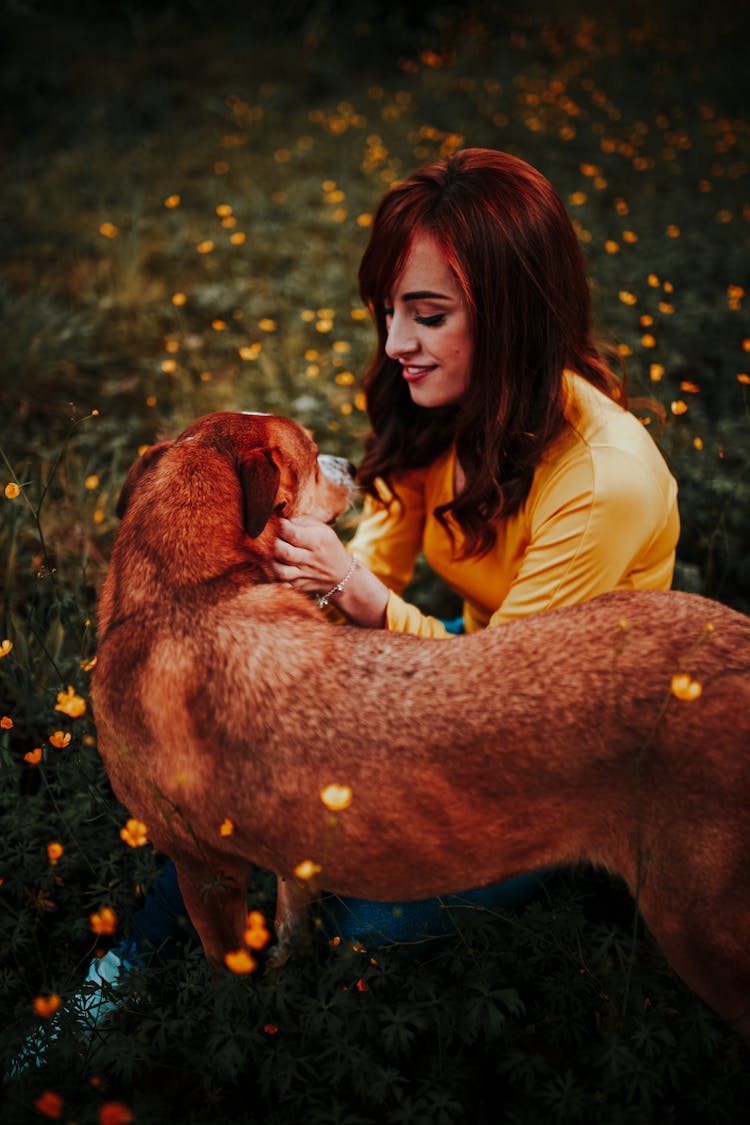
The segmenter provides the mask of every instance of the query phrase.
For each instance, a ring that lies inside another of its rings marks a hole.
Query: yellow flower
[[[35,1013],[42,1018],[47,1018],[54,1014],[59,1008],[61,1004],[61,997],[54,993],[47,996],[36,996],[33,1002],[33,1008]]]
[[[219,830],[222,837],[227,837],[232,835],[235,827],[234,824],[230,818],[225,818]]]
[[[89,921],[91,930],[96,934],[105,935],[113,934],[116,930],[117,920],[114,911],[108,907],[102,907],[100,911],[89,914]]]
[[[14,482],[9,482],[5,487],[4,494],[7,499],[16,499],[20,494],[20,487]]]
[[[68,732],[63,732],[59,730],[49,736],[49,741],[52,746],[59,749],[67,747],[71,741],[72,735]]]
[[[225,964],[234,974],[245,974],[253,972],[257,967],[257,962],[245,949],[228,952],[225,956]]]
[[[13,643],[8,639],[4,639],[0,644],[0,658],[7,656],[11,652],[13,647]]]
[[[136,818],[129,818],[126,823],[125,827],[120,830],[120,836],[122,840],[132,848],[140,847],[148,844],[147,828],[145,824]]]
[[[311,879],[322,870],[321,866],[308,859],[301,862],[294,868],[294,873],[297,878],[306,881]]]
[[[244,938],[245,944],[250,948],[257,951],[265,947],[270,939],[270,934],[266,924],[265,917],[260,911],[254,910],[249,913],[247,917],[247,927],[245,931]]]
[[[58,842],[52,842],[47,845],[47,852],[50,864],[55,866],[64,853],[63,845]]]
[[[57,698],[57,703],[54,709],[66,715],[71,718],[77,718],[82,716],[85,712],[87,708],[86,700],[76,694],[73,687],[69,685],[67,691],[58,693]]]
[[[347,808],[351,804],[352,798],[352,791],[350,787],[345,785],[330,784],[320,791],[320,797],[325,806],[332,811],[340,811]]]
[[[28,763],[34,765],[39,763],[42,758],[42,747],[38,747],[24,754],[24,760]]]
[[[671,682],[671,693],[678,699],[682,701],[692,701],[700,697],[702,693],[702,684],[698,681],[692,679],[689,674],[684,673],[673,675]]]

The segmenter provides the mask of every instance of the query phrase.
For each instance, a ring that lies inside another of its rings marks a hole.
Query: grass
[[[341,4],[286,3],[250,20],[231,3],[131,5],[112,15],[88,4],[6,6],[2,22],[14,50],[3,76],[11,156],[0,199],[0,356],[2,631],[0,666],[0,827],[1,1054],[9,1060],[38,1025],[34,998],[60,995],[59,1032],[45,1063],[6,1087],[5,1121],[101,1121],[272,1122],[735,1122],[750,1092],[745,1048],[671,975],[646,935],[633,927],[633,905],[620,886],[589,870],[557,874],[533,902],[515,912],[463,911],[454,937],[419,948],[330,946],[325,940],[279,973],[211,979],[198,949],[134,974],[104,1036],[82,1049],[63,1004],[80,986],[91,956],[118,941],[161,864],[150,848],[128,848],[119,837],[128,812],[115,803],[99,761],[90,709],[76,718],[55,709],[61,691],[87,701],[89,662],[96,650],[95,602],[117,525],[114,506],[123,475],[141,447],[213,409],[258,409],[288,413],[315,429],[322,448],[358,460],[367,422],[357,384],[373,341],[354,284],[372,210],[389,183],[438,154],[471,144],[507,148],[549,175],[569,206],[590,265],[597,318],[627,372],[630,390],[661,401],[668,421],[650,423],[679,481],[683,527],[675,583],[750,611],[747,257],[750,204],[740,15],[680,5],[680,20],[635,3],[618,16],[550,3],[546,10],[442,5],[412,22],[382,0],[350,13]],[[117,917],[115,934],[93,934],[89,918],[107,905]],[[270,917],[274,888],[259,874],[252,901]],[[422,570],[414,598],[434,604],[439,594]]]

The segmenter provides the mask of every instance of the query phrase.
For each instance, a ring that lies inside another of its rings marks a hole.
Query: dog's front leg
[[[279,876],[277,880],[277,900],[275,920],[276,943],[270,953],[267,964],[272,968],[278,968],[285,964],[291,953],[293,945],[305,944],[309,939],[307,924],[310,904],[314,896],[306,883],[293,877],[285,877]]]
[[[189,861],[175,860],[180,889],[191,921],[198,934],[207,957],[217,965],[225,965],[225,954],[242,948],[247,916],[247,893],[250,867],[245,863],[224,862],[221,870],[216,870],[195,857],[190,857]]]

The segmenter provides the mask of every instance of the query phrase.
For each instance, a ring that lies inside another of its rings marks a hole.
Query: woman
[[[283,522],[276,548],[276,578],[303,592],[320,594],[357,625],[443,638],[455,629],[401,599],[421,550],[432,567],[463,600],[463,629],[469,632],[620,589],[670,588],[679,529],[675,482],[647,431],[626,409],[624,390],[593,341],[588,282],[577,238],[558,194],[538,171],[514,156],[493,150],[467,149],[422,169],[387,193],[378,208],[359,272],[360,292],[378,328],[378,346],[364,381],[371,427],[358,477],[365,494],[363,517],[347,550],[329,526],[307,517]],[[389,917],[375,906],[346,900],[335,921],[395,935]],[[403,907],[398,935],[436,923],[439,904]],[[522,880],[496,892],[501,901],[511,901],[527,884]]]
[[[588,283],[578,242],[559,196],[540,173],[514,156],[490,150],[468,149],[419,171],[384,196],[360,268],[360,290],[378,329],[378,347],[364,381],[372,429],[358,477],[366,495],[363,517],[348,550],[358,564],[330,601],[356,624],[445,637],[446,627],[400,599],[421,549],[432,566],[464,600],[464,627],[468,632],[530,613],[576,603],[613,589],[669,588],[679,530],[675,482],[647,431],[626,409],[623,389],[592,340]],[[283,522],[277,549],[276,578],[308,593],[327,591],[349,573],[351,557],[332,529],[309,518]]]

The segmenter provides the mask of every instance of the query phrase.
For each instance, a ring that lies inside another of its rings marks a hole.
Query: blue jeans
[[[376,943],[419,941],[431,937],[443,936],[455,931],[464,911],[469,908],[510,908],[520,905],[532,897],[546,876],[546,870],[518,876],[490,886],[418,901],[392,903],[323,894],[318,907],[327,937],[363,938]],[[154,954],[171,955],[186,939],[195,938],[179,888],[174,863],[169,859],[142,907],[134,916],[132,930],[116,950],[126,960],[137,961]],[[463,619],[444,620],[447,630],[453,634],[463,633]]]

